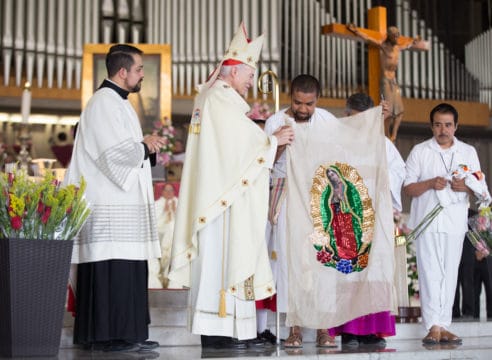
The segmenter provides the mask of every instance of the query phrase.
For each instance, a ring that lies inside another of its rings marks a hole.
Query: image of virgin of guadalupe
[[[372,207],[372,202],[368,195],[368,191],[356,169],[347,164],[337,164],[319,168],[313,181],[312,197],[312,216],[315,227],[315,233],[310,237],[317,252],[317,260],[325,266],[332,267],[343,273],[350,273],[354,271],[361,271],[367,266],[374,224],[374,211]]]

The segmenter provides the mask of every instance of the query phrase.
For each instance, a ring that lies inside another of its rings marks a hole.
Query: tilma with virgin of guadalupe
[[[381,108],[377,107],[350,117],[319,123],[296,129],[296,141],[288,148],[287,173],[288,185],[287,196],[288,240],[289,302],[286,322],[289,327],[295,325],[318,329],[334,327],[361,316],[386,311],[396,313],[396,294],[394,286],[394,244],[392,203],[388,176]]]

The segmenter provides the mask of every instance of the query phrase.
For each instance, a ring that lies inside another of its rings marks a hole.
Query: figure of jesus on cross
[[[389,106],[389,113],[385,120],[385,133],[393,143],[396,139],[398,130],[403,117],[404,109],[399,86],[396,80],[396,72],[398,65],[400,51],[411,48],[420,42],[420,37],[416,37],[413,41],[405,45],[401,45],[397,42],[400,36],[399,29],[393,26],[388,27],[386,38],[383,40],[376,39],[369,36],[363,32],[360,32],[354,24],[348,24],[346,28],[370,44],[376,46],[380,51],[380,64],[381,70],[380,87],[381,99],[387,101]]]
[[[369,43],[368,56],[368,75],[368,92],[375,103],[383,99],[389,104],[390,108],[389,116],[385,114],[385,135],[395,142],[399,126],[403,117],[403,104],[401,98],[400,89],[396,81],[396,72],[398,65],[400,51],[404,49],[429,51],[429,43],[418,38],[400,36],[398,29],[392,26],[387,27],[386,14],[386,7],[375,7],[368,10],[367,20],[368,24],[367,29],[357,27],[352,24],[346,25],[335,23],[322,26],[322,34],[354,40],[363,41]]]

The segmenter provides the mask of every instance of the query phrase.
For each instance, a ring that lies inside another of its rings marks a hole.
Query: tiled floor
[[[389,360],[395,359],[399,360],[408,359],[416,360],[435,359],[474,359],[487,360],[492,359],[492,336],[465,338],[462,345],[438,345],[424,348],[420,340],[396,340],[389,339],[385,349],[369,348],[354,350],[343,349],[340,345],[333,349],[321,349],[316,347],[314,343],[305,343],[303,349],[287,350],[273,346],[263,350],[237,351],[231,351],[211,350],[203,352],[200,346],[172,346],[160,347],[155,351],[147,353],[116,353],[92,352],[75,349],[61,349],[58,356],[59,360],[86,359],[111,359],[115,360],[132,359],[153,359],[184,360],[206,358],[220,358],[224,359],[245,358],[319,359],[339,359],[376,360],[380,359]]]
[[[135,359],[157,359],[182,360],[206,358],[227,359],[239,358],[244,359],[276,358],[287,359],[317,359],[380,360],[470,359],[487,360],[492,359],[492,322],[485,320],[468,322],[454,321],[450,330],[454,333],[464,337],[463,344],[459,346],[440,345],[425,348],[420,340],[425,336],[426,332],[421,323],[396,323],[396,336],[387,339],[387,345],[385,349],[372,348],[363,348],[356,350],[349,350],[342,348],[338,337],[338,347],[333,349],[320,349],[315,346],[316,331],[312,329],[303,329],[304,345],[302,349],[288,351],[284,349],[275,347],[268,347],[261,351],[208,351],[202,352],[199,336],[190,334],[187,325],[187,293],[180,291],[162,291],[158,299],[152,298],[154,304],[151,309],[152,323],[149,329],[149,335],[151,340],[159,341],[162,346],[152,352],[146,353],[119,353],[91,352],[78,349],[73,347],[73,318],[68,314],[65,320],[61,338],[61,346],[57,359],[62,360],[89,359],[110,359],[114,360]],[[289,329],[284,326],[285,319],[281,317],[281,323],[280,333],[282,338],[287,337]],[[273,315],[269,319],[270,329],[275,330],[275,320]],[[38,356],[30,360],[48,360]],[[485,314],[485,308],[481,313]]]

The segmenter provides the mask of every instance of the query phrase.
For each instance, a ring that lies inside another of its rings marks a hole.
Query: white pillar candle
[[[30,114],[31,104],[31,86],[29,82],[25,82],[24,89],[22,94],[21,109],[22,123],[28,123],[29,118]]]

